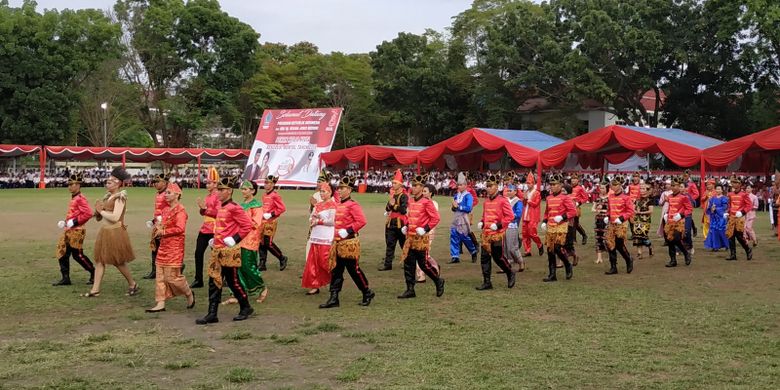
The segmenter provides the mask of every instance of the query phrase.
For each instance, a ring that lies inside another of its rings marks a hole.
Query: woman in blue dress
[[[704,243],[705,248],[714,252],[723,249],[729,249],[729,244],[728,239],[725,234],[727,220],[723,217],[728,210],[728,198],[723,195],[723,190],[722,186],[717,186],[715,190],[715,195],[709,200],[706,212],[710,219],[710,230]]]

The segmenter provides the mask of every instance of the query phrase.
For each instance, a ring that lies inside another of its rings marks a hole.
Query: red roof
[[[776,126],[768,129],[744,136],[707,149],[705,150],[704,157],[706,162],[713,167],[725,167],[742,156],[743,159],[742,167],[751,167],[762,166],[767,169],[771,159],[771,155],[777,153],[780,148],[780,126]]]

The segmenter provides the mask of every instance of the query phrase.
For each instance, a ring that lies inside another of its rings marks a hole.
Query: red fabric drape
[[[515,161],[520,165],[526,167],[531,167],[536,165],[538,155],[539,151],[532,148],[514,143],[488,133],[478,128],[473,128],[429,147],[419,153],[420,163],[427,166],[437,166],[446,154],[452,154],[481,153],[485,151],[500,151],[500,153],[488,153],[483,156],[483,160],[490,162],[497,161],[505,152]]]
[[[210,149],[188,148],[137,148],[115,147],[89,147],[67,146],[46,146],[45,150],[48,156],[55,159],[88,159],[143,162],[162,161],[172,164],[180,164],[188,162],[198,157],[203,156],[225,160],[240,160],[248,158],[249,150],[239,149]]]
[[[0,147],[0,157],[14,157],[21,156],[34,153],[39,152],[41,147],[36,145],[20,145],[6,144],[2,144]]]
[[[384,165],[411,165],[417,163],[418,154],[420,150],[402,147],[373,145],[362,145],[360,146],[337,150],[321,154],[321,161],[330,166],[345,166],[350,162],[366,165],[366,157],[368,158],[367,167],[380,167]]]
[[[729,141],[719,145],[706,149],[704,155],[705,160],[710,166],[717,167],[725,167],[738,158],[743,156],[743,167],[747,164],[754,167],[758,164],[768,165],[769,161],[768,156],[762,156],[763,154],[780,151],[780,126],[776,126],[771,128]]]

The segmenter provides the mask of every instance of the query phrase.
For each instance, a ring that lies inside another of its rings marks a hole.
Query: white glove
[[[227,247],[232,247],[236,245],[236,242],[234,238],[229,236],[229,237],[224,238],[223,241]]]
[[[69,219],[66,223],[66,227],[68,228],[72,228],[75,224],[74,219]]]
[[[739,218],[741,218],[743,215],[741,211],[737,211],[736,213],[736,217]]]
[[[497,224],[494,223],[490,225],[490,229],[497,232],[498,228]]]
[[[386,210],[383,214],[385,217],[388,216],[389,216],[389,214]]]
[[[623,223],[620,219],[621,218],[617,218],[613,221],[614,223],[619,225]]]
[[[158,215],[156,218],[157,222],[160,222],[162,219],[161,215]]]
[[[154,222],[150,220],[146,222],[146,226],[150,229],[152,229],[154,226]]]
[[[680,213],[678,213],[674,215],[673,220],[676,222],[681,220],[682,218],[682,217]]]
[[[215,246],[214,245],[214,240],[213,238],[209,240],[208,245],[211,247]]]
[[[542,223],[541,226],[541,230],[544,232],[548,231],[547,230],[547,225],[546,223]]]
[[[401,229],[401,231],[403,235],[407,235],[408,230],[407,226],[403,226]]]
[[[418,236],[422,236],[426,233],[424,228],[420,227],[417,227],[416,229],[416,233]]]
[[[477,226],[479,228],[477,229],[482,229],[484,225],[484,223],[483,222],[479,222]]]
[[[609,222],[608,216],[607,218],[606,216],[603,220],[605,224],[608,224]]]
[[[728,213],[724,213],[723,215],[725,219],[728,219],[729,215]]]
[[[59,221],[57,224],[58,228],[62,229],[65,228],[66,225],[65,221]]]
[[[552,219],[557,223],[559,223],[563,221],[563,217],[561,216],[556,216]]]
[[[264,213],[263,216],[264,219],[267,220],[271,218],[272,217],[271,213]]]
[[[669,215],[665,214],[663,216],[663,221],[666,222],[668,221],[668,216]]]
[[[349,235],[346,229],[339,229],[338,231],[338,235],[343,239],[347,237]]]

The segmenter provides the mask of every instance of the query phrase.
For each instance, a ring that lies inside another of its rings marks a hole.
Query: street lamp
[[[100,106],[103,111],[103,124],[104,146],[107,147],[107,116],[108,104],[107,102],[103,102]]]

